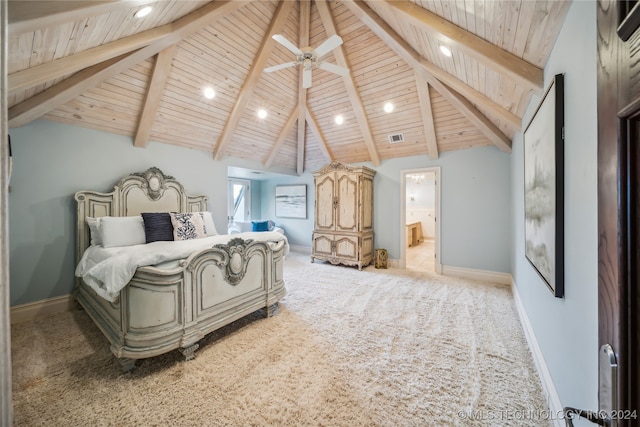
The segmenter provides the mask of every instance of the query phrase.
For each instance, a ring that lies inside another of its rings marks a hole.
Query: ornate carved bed
[[[257,233],[244,233],[231,236],[216,236],[218,244],[196,251],[187,257],[163,266],[143,266],[136,269],[134,275],[113,301],[103,298],[82,277],[78,277],[74,293],[77,300],[109,340],[111,350],[118,359],[125,371],[132,369],[137,359],[155,356],[179,348],[187,360],[193,358],[199,340],[209,333],[263,307],[267,316],[274,315],[279,300],[284,296],[283,265],[288,246],[286,240],[262,241],[251,239]],[[164,175],[158,168],[151,168],[144,172],[133,174],[120,180],[112,192],[79,191],[74,195],[77,202],[77,258],[78,264],[91,242],[91,235],[86,217],[133,217],[145,212],[201,212],[207,209],[207,196],[188,196],[182,185],[172,177]]]

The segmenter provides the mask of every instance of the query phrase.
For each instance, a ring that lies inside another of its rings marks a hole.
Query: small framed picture
[[[283,218],[292,218],[307,219],[306,184],[301,185],[284,185],[276,186],[275,191],[275,216]]]

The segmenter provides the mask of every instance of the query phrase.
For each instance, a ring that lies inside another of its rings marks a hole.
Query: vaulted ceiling
[[[9,127],[19,127],[41,118],[131,136],[133,146],[145,147],[151,141],[209,151],[216,160],[227,156],[250,159],[271,167],[298,172],[315,169],[332,160],[379,164],[383,159],[424,154],[436,159],[441,152],[490,145],[510,153],[512,136],[523,127],[522,116],[532,95],[543,93],[543,69],[570,3],[566,1],[495,0],[241,1],[56,1],[9,1]],[[317,68],[313,70],[313,85],[303,89],[301,65],[266,74],[263,69],[295,60],[293,53],[271,38],[280,33],[298,47],[315,47],[336,33],[344,43],[321,59],[351,70],[345,77]],[[133,16],[145,5],[153,5],[153,11],[142,19]],[[213,99],[205,98],[203,88],[210,86],[216,91]],[[403,142],[390,143],[389,136],[402,133]],[[383,106],[390,101],[394,106],[393,112],[385,112]],[[439,46],[449,47],[452,56],[443,55]],[[261,120],[256,113],[263,108],[268,116]],[[342,114],[345,123],[338,125],[333,119]]]

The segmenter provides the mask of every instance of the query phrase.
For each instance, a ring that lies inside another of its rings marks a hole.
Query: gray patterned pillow
[[[174,230],[170,215],[168,212],[159,212],[157,213],[141,213],[144,222],[146,241],[146,243],[151,243],[157,241],[174,241]]]
[[[174,240],[187,240],[207,237],[206,236],[204,222],[202,216],[198,213],[170,213],[173,227]]]

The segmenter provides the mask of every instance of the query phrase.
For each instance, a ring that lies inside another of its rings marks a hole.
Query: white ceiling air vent
[[[394,134],[388,135],[389,143],[393,144],[398,143],[404,142],[404,135],[401,133],[396,133],[398,134]]]

